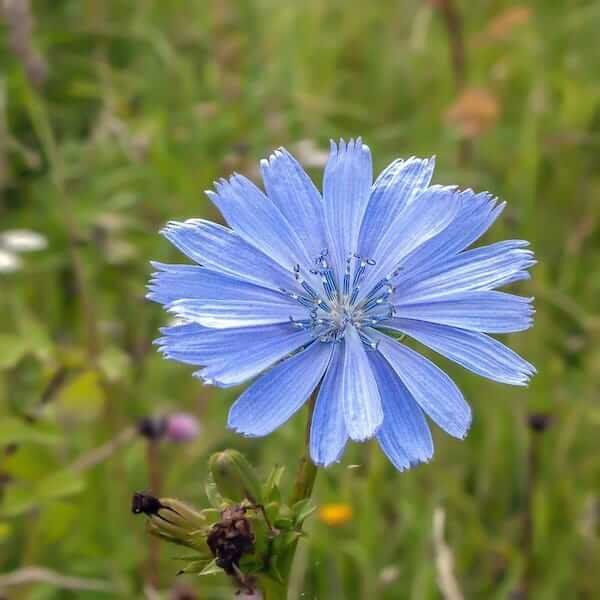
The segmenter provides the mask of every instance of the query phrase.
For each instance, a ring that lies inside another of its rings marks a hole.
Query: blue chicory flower
[[[525,385],[536,368],[490,335],[521,331],[532,326],[532,300],[495,289],[529,277],[527,269],[536,263],[526,241],[510,240],[467,249],[487,231],[505,207],[489,194],[430,184],[435,160],[412,158],[392,162],[373,183],[371,151],[360,139],[333,144],[325,170],[322,195],[296,160],[283,147],[260,163],[266,194],[241,174],[219,180],[208,194],[230,227],[199,219],[169,223],[162,233],[197,265],[156,264],[148,296],[184,322],[164,329],[157,343],[166,358],[203,367],[194,374],[208,384],[224,387],[237,385],[258,376],[229,409],[228,427],[246,436],[265,436],[287,421],[320,385],[311,424],[310,451],[315,464],[326,466],[340,459],[348,439],[363,441],[375,437],[390,460],[400,471],[431,458],[434,449],[425,414],[450,435],[463,439],[471,423],[471,410],[456,385],[442,370],[389,333],[398,331],[483,377],[513,385]]]

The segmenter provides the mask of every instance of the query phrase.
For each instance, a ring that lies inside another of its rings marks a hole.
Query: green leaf
[[[100,412],[104,404],[105,398],[104,392],[101,385],[99,373],[93,370],[88,370],[78,375],[62,388],[57,397],[56,402],[69,416],[87,420],[95,418]]]
[[[280,484],[285,468],[284,466],[278,466],[276,465],[271,471],[264,485],[264,493],[265,501],[267,502],[275,500],[275,501],[279,501],[281,499],[279,497],[275,498],[270,497],[273,491],[277,489],[277,493],[279,492],[278,487],[279,489]]]
[[[222,574],[224,572],[222,568],[218,567],[215,560],[211,560],[198,574],[201,576],[210,575]]]
[[[49,452],[47,445],[43,445],[30,443],[22,443],[17,446],[16,450],[8,455],[5,459],[2,466],[2,470],[14,480],[21,481],[36,482],[40,480],[49,473],[56,471],[59,467],[59,463],[53,453]]]
[[[54,445],[60,443],[61,437],[53,427],[38,423],[29,423],[14,417],[3,417],[0,421],[0,445],[7,445],[13,443],[21,444],[24,443],[33,443],[45,445]]]
[[[267,487],[278,486],[280,485],[283,474],[285,470],[285,466],[279,465],[275,465],[271,471],[267,479],[266,484]]]
[[[0,514],[4,517],[15,517],[31,510],[36,506],[36,500],[30,486],[16,484],[12,484],[6,488],[4,493],[0,507]]]
[[[42,322],[38,320],[26,309],[18,310],[19,313],[16,318],[18,330],[22,338],[27,340],[29,351],[37,357],[41,361],[46,361],[51,357],[53,349],[53,344],[46,325]]]
[[[302,537],[303,537],[303,533],[298,531],[289,531],[282,533],[277,539],[279,545],[280,543],[280,547],[284,548],[291,545],[295,543]]]
[[[10,523],[4,522],[0,522],[0,544],[1,544],[7,541],[12,531],[12,527]]]
[[[256,557],[252,555],[247,554],[242,557],[240,561],[240,569],[247,575],[251,575],[259,572],[264,569],[264,563],[260,557]]]
[[[84,489],[85,485],[84,479],[79,475],[65,469],[52,474],[46,477],[39,482],[36,487],[36,496],[41,501],[61,498],[79,493]]]
[[[35,508],[48,502],[77,494],[84,490],[85,482],[81,477],[67,470],[62,470],[51,474],[32,484],[15,483],[7,487],[1,506],[0,515],[13,517],[28,512]]]
[[[131,363],[129,355],[119,348],[115,346],[110,346],[103,351],[97,360],[97,365],[108,381],[112,382],[116,382],[120,380],[126,375]]]
[[[279,518],[274,521],[274,527],[278,530],[282,531],[286,531],[294,529],[296,523],[292,519],[286,518]]]
[[[281,573],[278,568],[275,564],[271,564],[269,571],[269,574],[275,582],[280,583],[280,584],[284,583],[284,579]]]
[[[212,573],[205,573],[203,572],[212,561],[202,560],[194,560],[182,568],[177,572],[177,575],[186,574],[195,574],[206,575]]]
[[[48,543],[57,542],[71,532],[77,527],[77,523],[81,518],[80,512],[81,508],[74,503],[67,502],[60,500],[49,503],[41,513],[38,526],[38,534]]]
[[[297,526],[301,526],[306,518],[307,518],[316,511],[316,507],[310,498],[306,499],[302,500],[293,505],[292,510],[294,517]]]
[[[19,336],[6,334],[0,334],[0,369],[9,369],[15,366],[25,355],[31,349],[27,338]]]

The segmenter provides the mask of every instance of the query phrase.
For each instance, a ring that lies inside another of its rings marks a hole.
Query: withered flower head
[[[221,511],[221,520],[213,525],[207,537],[207,543],[216,560],[217,565],[230,575],[235,575],[243,555],[254,552],[255,544],[255,537],[250,522],[246,516],[246,509],[238,505],[232,505]]]

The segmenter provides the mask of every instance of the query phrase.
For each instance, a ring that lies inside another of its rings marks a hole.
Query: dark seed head
[[[541,433],[547,430],[552,424],[552,416],[547,413],[532,413],[528,415],[527,421],[529,428],[533,431],[537,433]]]
[[[157,514],[160,508],[164,508],[157,497],[137,492],[132,496],[132,512],[135,514],[143,513],[149,515]]]
[[[221,520],[213,525],[207,537],[207,543],[216,560],[216,564],[224,570],[227,574],[232,575],[236,574],[236,570],[243,555],[254,551],[255,539],[250,522],[246,516],[246,510],[237,504],[224,509],[221,513]]]
[[[165,433],[167,426],[167,422],[165,418],[161,417],[144,417],[138,421],[137,428],[139,434],[143,437],[147,438],[148,440],[155,441],[159,440]]]

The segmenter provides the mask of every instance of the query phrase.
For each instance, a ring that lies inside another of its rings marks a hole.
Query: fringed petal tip
[[[256,438],[265,437],[269,433],[263,433],[259,434],[245,431],[241,428],[234,426],[229,422],[225,425],[229,430],[236,434],[246,438]]]
[[[328,468],[341,462],[345,448],[345,447],[340,450],[338,455],[332,458],[326,459],[327,460],[322,460],[313,456],[311,452],[310,458],[314,465],[321,468]]]
[[[411,460],[407,463],[399,464],[392,463],[398,472],[405,472],[413,469],[422,465],[427,464],[432,461],[433,455],[430,456]]]
[[[350,138],[347,143],[344,138],[340,138],[337,142],[334,138],[330,138],[330,151],[332,156],[336,156],[342,159],[341,155],[353,153],[359,150],[363,153],[368,153],[370,156],[370,149],[368,145],[363,143],[362,137],[359,136],[355,138]]]

